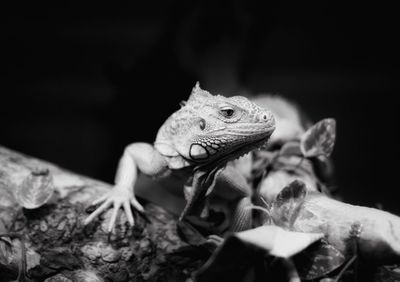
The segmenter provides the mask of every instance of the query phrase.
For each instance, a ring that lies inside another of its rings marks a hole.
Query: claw
[[[210,235],[207,237],[207,241],[216,245],[217,246],[221,245],[223,242],[225,240],[221,237],[217,235]]]
[[[103,202],[109,197],[109,193],[106,193],[106,194],[97,199],[93,201],[91,205],[94,206],[102,202]]]
[[[121,204],[117,203],[114,202],[114,205],[112,215],[110,219],[109,225],[108,228],[108,233],[111,233],[114,227],[119,210],[121,206]]]
[[[131,198],[131,205],[137,210],[142,213],[144,213],[145,212],[143,206],[135,199],[137,198]]]
[[[104,211],[111,205],[112,201],[111,199],[108,199],[99,207],[85,219],[84,224],[85,225],[89,224],[91,221],[101,213]]]
[[[107,209],[113,204],[113,210],[107,228],[108,233],[112,232],[116,223],[120,208],[123,208],[130,226],[134,226],[135,221],[133,216],[132,207],[136,210],[143,215],[144,213],[144,209],[140,203],[136,199],[133,194],[129,189],[129,187],[121,186],[114,186],[113,190],[93,202],[93,204],[98,204],[103,202],[99,207],[84,220],[84,225],[88,224],[96,217]]]
[[[134,225],[134,220],[131,208],[129,203],[128,202],[124,202],[123,205],[123,207],[125,211],[129,224],[133,227]]]

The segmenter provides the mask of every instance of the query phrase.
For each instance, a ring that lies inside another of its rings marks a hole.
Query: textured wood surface
[[[145,203],[147,219],[140,215],[135,216],[136,224],[134,228],[130,228],[123,213],[119,218],[115,231],[110,236],[105,232],[111,211],[106,212],[103,217],[84,227],[82,221],[90,213],[89,203],[112,187],[108,184],[88,178],[65,170],[52,164],[0,147],[0,235],[0,281],[14,281],[20,271],[19,281],[186,281],[202,262],[202,255],[195,252],[179,239],[176,230],[176,216],[151,203]],[[22,208],[15,199],[15,191],[25,178],[33,171],[38,169],[48,169],[53,179],[55,193],[49,202],[38,209],[30,210]],[[21,258],[25,251],[26,264]],[[26,268],[26,275],[20,272]]]

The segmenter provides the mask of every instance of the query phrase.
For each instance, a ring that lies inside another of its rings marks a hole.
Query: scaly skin
[[[242,203],[248,195],[248,188],[243,186],[244,181],[228,169],[223,170],[228,161],[235,159],[264,144],[275,129],[275,121],[271,112],[258,106],[246,98],[238,96],[228,98],[219,95],[215,96],[201,89],[197,82],[187,102],[183,103],[181,108],[170,116],[160,128],[153,146],[146,143],[133,143],[127,146],[120,160],[115,181],[115,186],[110,192],[96,200],[93,204],[103,203],[83,222],[87,224],[113,204],[113,210],[109,225],[108,231],[111,232],[115,223],[119,208],[123,208],[129,222],[133,227],[134,223],[131,207],[141,212],[145,211],[135,197],[134,188],[138,171],[145,174],[156,178],[173,177],[181,179],[182,183],[186,187],[188,203],[180,218],[192,212],[198,201],[205,197],[212,191],[217,177],[229,186],[234,191],[239,191],[244,199],[237,205],[242,208]],[[244,220],[242,215],[238,226]]]

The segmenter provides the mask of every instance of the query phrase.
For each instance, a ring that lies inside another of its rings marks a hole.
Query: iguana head
[[[182,166],[194,164],[200,165],[213,163],[222,160],[227,160],[234,159],[264,144],[275,129],[275,121],[271,112],[258,106],[243,96],[226,97],[219,95],[213,95],[206,91],[201,89],[198,82],[192,92],[188,100],[182,104],[182,108],[169,117],[158,133],[155,145],[158,150],[163,154],[169,157],[181,157],[186,161]]]

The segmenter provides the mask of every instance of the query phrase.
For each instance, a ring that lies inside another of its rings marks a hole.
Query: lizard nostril
[[[264,121],[265,120],[267,120],[267,115],[265,113],[263,116]]]

